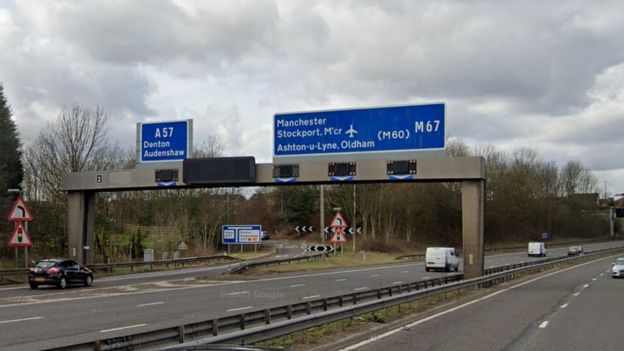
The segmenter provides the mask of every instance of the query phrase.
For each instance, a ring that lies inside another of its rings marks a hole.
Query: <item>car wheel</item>
[[[65,277],[63,276],[59,279],[58,286],[61,289],[65,289],[67,286],[67,282]]]
[[[30,288],[33,289],[37,289],[38,287],[38,285],[34,283],[29,283]]]
[[[91,276],[89,275],[85,278],[84,285],[86,287],[91,287],[93,282],[93,280]]]
[[[454,271],[457,272],[458,272],[458,267],[459,269],[458,265],[456,265]]]
[[[430,268],[429,267],[425,267],[426,272],[429,272],[430,270]]]

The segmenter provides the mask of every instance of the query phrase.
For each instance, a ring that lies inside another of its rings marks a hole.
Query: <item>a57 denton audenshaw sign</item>
[[[138,139],[137,151],[140,153],[139,162],[155,162],[180,161],[188,158],[191,151],[192,139],[192,120],[182,120],[180,121],[141,123],[137,123]]]
[[[330,155],[352,153],[395,152],[422,150],[445,150],[445,104],[431,104],[425,105],[373,108],[293,113],[276,114],[274,120],[274,154],[276,158],[287,156]]]

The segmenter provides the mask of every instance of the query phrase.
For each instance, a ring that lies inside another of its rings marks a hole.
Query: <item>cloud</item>
[[[437,102],[447,103],[449,134],[475,144],[491,144],[508,152],[518,147],[536,147],[547,160],[577,159],[609,176],[622,169],[616,152],[624,147],[620,133],[624,126],[624,40],[624,4],[617,0],[590,2],[579,0],[505,2],[488,0],[466,2],[446,1],[257,1],[195,2],[178,0],[134,1],[22,1],[0,6],[0,77],[23,134],[27,140],[65,105],[103,106],[115,121],[114,136],[121,143],[134,144],[134,123],[146,120],[194,118],[196,140],[205,135],[219,135],[228,155],[254,155],[263,160],[271,159],[272,117],[276,112]]]

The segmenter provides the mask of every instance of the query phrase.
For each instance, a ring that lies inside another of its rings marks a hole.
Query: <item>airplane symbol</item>
[[[355,136],[353,135],[358,133],[358,131],[353,128],[353,124],[351,124],[350,127],[350,129],[349,129],[344,133],[349,134],[350,139],[351,138]]]

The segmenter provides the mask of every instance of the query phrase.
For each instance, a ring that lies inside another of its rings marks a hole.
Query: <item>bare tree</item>
[[[111,169],[119,158],[119,148],[115,145],[111,145],[106,137],[109,118],[106,112],[100,107],[90,110],[77,106],[68,109],[66,108],[60,112],[56,121],[50,123],[40,132],[38,136],[26,151],[25,156],[27,167],[34,178],[38,180],[38,193],[49,199],[62,199],[61,183],[62,175],[66,173],[93,170],[102,170]]]

